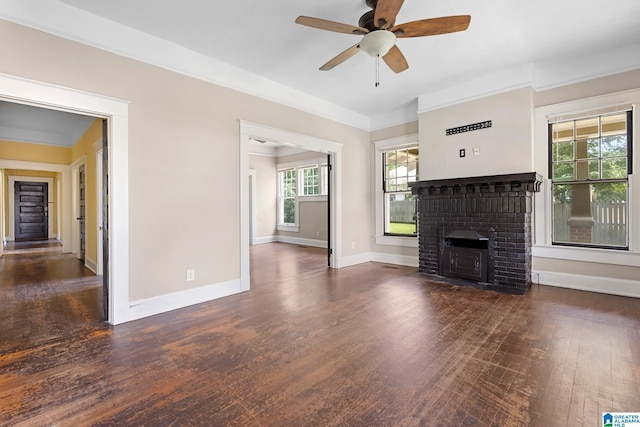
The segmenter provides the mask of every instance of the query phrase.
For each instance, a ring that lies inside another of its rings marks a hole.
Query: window
[[[383,171],[382,185],[384,196],[384,235],[416,236],[417,232],[416,223],[417,214],[416,209],[416,199],[411,193],[407,183],[417,181],[418,163],[418,147],[409,147],[382,151]]]
[[[288,169],[279,171],[279,223],[285,225],[296,225],[296,169]]]
[[[305,167],[298,170],[301,176],[301,195],[306,196],[318,195],[320,188],[319,183],[318,166],[314,166],[310,167]]]
[[[575,119],[549,123],[549,167],[551,172],[553,221],[552,244],[623,249],[627,249],[629,245],[628,219],[629,215],[629,176],[632,172],[631,147],[632,111],[623,111]]]
[[[298,232],[299,209],[299,202],[327,201],[328,191],[328,166],[325,159],[321,158],[277,165],[278,171],[278,220],[277,229],[283,231]]]

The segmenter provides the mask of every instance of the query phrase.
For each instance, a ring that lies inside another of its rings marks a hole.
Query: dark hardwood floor
[[[91,272],[72,254],[62,254],[60,242],[54,241],[37,241],[35,242],[12,242],[7,245],[4,255],[0,259],[0,354],[35,346],[63,337],[73,335],[78,331],[87,328],[102,327],[102,291],[100,279]]]
[[[276,243],[251,247],[252,291],[110,328],[95,324],[95,318],[87,317],[89,327],[78,329],[76,333],[28,346],[21,345],[0,355],[0,423],[4,425],[61,425],[328,426],[332,425],[521,426],[599,426],[603,411],[640,411],[640,300],[535,285],[526,296],[514,296],[427,281],[410,268],[371,263],[335,270],[327,269],[324,250]],[[20,282],[23,275],[34,275],[38,268],[13,265],[16,273],[8,273],[6,259],[1,265],[3,289]]]

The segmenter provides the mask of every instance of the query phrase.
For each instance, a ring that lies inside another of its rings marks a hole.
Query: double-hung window
[[[292,226],[296,225],[297,213],[296,193],[297,183],[297,169],[288,169],[279,171],[279,216],[278,223],[287,226]]]
[[[306,196],[311,196],[318,195],[320,191],[319,178],[319,169],[317,165],[313,165],[315,166],[311,166],[300,168],[299,170],[301,182],[301,195]]]
[[[408,183],[419,180],[418,173],[418,133],[378,141],[374,142],[375,146],[375,178],[373,187],[375,204],[375,243],[381,245],[400,246],[417,248],[417,205],[416,198],[412,195]]]
[[[568,120],[549,122],[549,167],[552,180],[553,214],[553,244],[622,249],[627,249],[629,245],[629,176],[632,172],[632,111],[621,111]]]
[[[416,199],[412,194],[408,184],[417,181],[418,175],[418,147],[407,147],[382,151],[383,173],[382,187],[384,195],[384,234],[398,236],[414,236],[418,233],[416,226],[417,222]]]
[[[320,159],[313,159],[299,162],[295,162],[278,165],[278,221],[277,228],[282,231],[299,232],[299,202],[310,202],[327,199],[328,191],[328,165]]]

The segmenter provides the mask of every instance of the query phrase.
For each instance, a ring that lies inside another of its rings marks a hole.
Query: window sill
[[[380,235],[375,236],[375,241],[377,245],[401,246],[404,247],[418,247],[418,238],[413,236],[396,236]]]
[[[588,248],[561,246],[550,246],[534,245],[532,248],[532,257],[549,258],[575,261],[616,265],[627,266],[640,267],[640,253],[636,253],[628,251],[594,248]]]
[[[279,231],[294,232],[299,232],[299,226],[291,225],[278,224],[277,226],[277,230]]]

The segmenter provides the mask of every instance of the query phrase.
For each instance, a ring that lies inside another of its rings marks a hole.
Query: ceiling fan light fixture
[[[396,35],[390,31],[384,30],[377,30],[366,34],[360,43],[360,49],[362,50],[372,57],[380,56],[381,57],[385,56],[394,45],[396,41]]]

